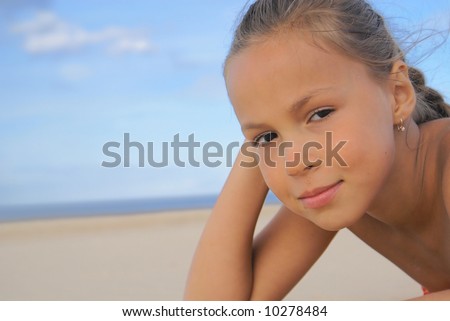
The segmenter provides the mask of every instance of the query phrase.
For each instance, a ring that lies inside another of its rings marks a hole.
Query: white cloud
[[[100,45],[106,46],[107,50],[114,53],[147,53],[155,51],[155,47],[144,33],[140,31],[116,27],[110,27],[95,31],[88,31],[78,26],[72,25],[63,20],[51,12],[40,12],[32,19],[28,21],[18,23],[12,26],[11,32],[15,34],[23,35],[24,39],[24,49],[28,52],[34,54],[38,54],[68,52],[78,50],[86,47]]]
[[[91,76],[92,73],[90,69],[86,66],[79,64],[66,64],[62,66],[61,67],[59,71],[59,72],[62,78],[67,81],[71,82],[75,82],[83,80]]]
[[[112,52],[117,53],[125,53],[129,52],[134,53],[132,52],[139,53],[145,53],[154,51],[154,49],[151,44],[147,41],[142,39],[121,39],[115,43],[110,48]]]

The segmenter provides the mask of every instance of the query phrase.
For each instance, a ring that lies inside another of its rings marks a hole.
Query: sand
[[[0,223],[0,300],[181,300],[186,279],[193,253],[210,210],[187,210],[187,211],[79,218]],[[288,296],[285,300],[400,300],[421,295],[420,286],[395,266],[363,243],[346,230],[340,232],[329,248],[303,279]],[[264,207],[258,226],[259,230],[276,211],[277,207],[272,205]]]

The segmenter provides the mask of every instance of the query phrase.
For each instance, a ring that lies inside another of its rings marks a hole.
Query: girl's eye
[[[269,143],[273,140],[277,138],[278,136],[276,133],[272,132],[266,132],[256,137],[253,142],[255,147],[256,146],[259,147],[259,146],[263,146]]]
[[[334,111],[333,109],[329,108],[322,108],[324,109],[320,109],[314,112],[312,116],[309,119],[309,121],[318,121],[324,118],[325,118]]]

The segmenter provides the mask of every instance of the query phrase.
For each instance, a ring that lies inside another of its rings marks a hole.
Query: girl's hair
[[[295,31],[300,32],[304,31],[311,35],[315,45],[327,44],[341,52],[364,63],[372,74],[378,79],[386,79],[390,73],[394,62],[400,60],[405,60],[405,55],[390,33],[383,18],[364,0],[257,0],[247,10],[236,29],[230,50],[225,62],[225,66],[231,58],[252,44],[266,40],[270,37],[280,35],[285,32]],[[423,73],[414,67],[409,67],[409,76],[416,92],[417,102],[413,117],[417,124],[431,120],[450,116],[450,106],[446,104],[441,94],[433,89],[426,86]]]

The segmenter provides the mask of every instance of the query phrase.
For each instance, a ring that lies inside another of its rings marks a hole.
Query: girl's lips
[[[314,209],[322,207],[330,203],[341,186],[343,182],[342,179],[336,183],[324,187],[320,187],[308,192],[303,193],[299,198],[302,202],[305,207]]]

